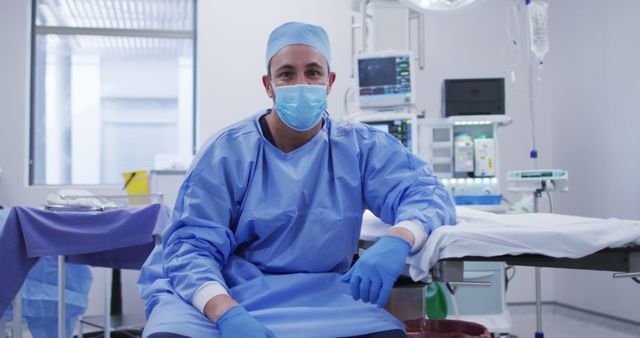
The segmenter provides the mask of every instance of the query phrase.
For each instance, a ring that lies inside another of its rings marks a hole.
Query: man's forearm
[[[221,294],[214,297],[207,302],[204,309],[204,313],[211,321],[215,323],[221,316],[231,308],[240,304],[232,299],[229,295],[225,294]]]
[[[410,231],[403,228],[391,228],[388,232],[387,230],[387,235],[398,237],[408,242],[411,248],[414,246],[415,240],[414,236]]]

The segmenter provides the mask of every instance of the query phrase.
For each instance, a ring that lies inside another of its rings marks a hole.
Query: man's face
[[[268,75],[263,76],[263,83],[270,98],[274,98],[274,87],[302,84],[321,85],[327,86],[327,94],[329,94],[333,83],[335,79],[335,73],[329,72],[327,62],[324,56],[318,51],[310,46],[302,45],[291,45],[282,49],[272,57],[270,64],[270,79]]]

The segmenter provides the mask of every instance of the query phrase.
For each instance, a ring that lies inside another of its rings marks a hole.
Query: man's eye
[[[291,72],[283,72],[279,74],[279,77],[282,78],[289,78],[291,76]]]

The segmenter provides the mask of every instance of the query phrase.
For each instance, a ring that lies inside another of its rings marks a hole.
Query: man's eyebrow
[[[290,70],[295,68],[292,65],[286,64],[281,66],[275,71],[278,72],[284,70]]]
[[[306,65],[306,68],[321,68],[322,70],[323,66],[321,64],[314,62],[311,63]]]

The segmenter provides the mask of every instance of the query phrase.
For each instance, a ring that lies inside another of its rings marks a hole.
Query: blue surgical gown
[[[304,145],[288,153],[284,153],[264,138],[258,119],[268,111],[263,112],[235,124],[213,136],[198,153],[180,189],[170,225],[163,234],[162,245],[156,248],[143,267],[139,283],[148,319],[145,336],[155,332],[171,332],[193,337],[218,337],[220,331],[191,304],[194,293],[204,282],[217,281],[258,320],[280,337],[342,337],[403,328],[403,324],[383,309],[352,299],[348,285],[337,280],[349,267],[357,249],[363,212],[367,207],[386,223],[393,224],[405,220],[419,220],[428,232],[441,225],[455,223],[455,211],[451,198],[439,180],[432,176],[430,166],[412,154],[393,136],[362,124],[344,124],[333,121],[326,113],[321,131]]]

